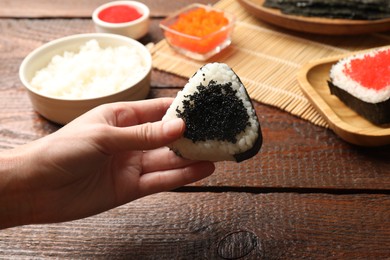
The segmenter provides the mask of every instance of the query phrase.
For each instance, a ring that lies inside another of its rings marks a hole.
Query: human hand
[[[10,162],[3,165],[11,165],[6,169],[0,170],[7,173],[2,175],[8,185],[3,187],[3,191],[20,192],[15,198],[23,205],[16,206],[22,215],[12,221],[18,221],[7,226],[36,223],[58,222],[82,218],[96,214],[150,194],[173,189],[209,176],[216,169],[212,163],[186,160],[177,156],[164,146],[179,138],[183,133],[186,124],[180,119],[164,122],[160,121],[173,99],[166,98],[143,101],[118,103],[99,106],[76,119],[54,133],[31,143],[15,149],[0,159]],[[0,196],[0,205],[6,197]],[[0,175],[0,194],[2,185]],[[0,223],[1,217],[3,213],[0,208]]]

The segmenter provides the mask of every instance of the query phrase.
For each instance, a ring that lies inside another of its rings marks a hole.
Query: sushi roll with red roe
[[[197,160],[220,161],[233,161],[240,162],[248,159],[256,155],[260,150],[262,143],[262,135],[260,125],[254,108],[246,90],[240,79],[232,69],[227,65],[223,63],[209,63],[202,67],[190,78],[188,82],[182,90],[178,92],[177,96],[163,118],[163,120],[167,120],[175,118],[182,118],[186,125],[186,129],[182,138],[168,146],[178,155],[188,159]]]
[[[381,125],[390,123],[390,47],[368,51],[353,55],[340,60],[330,69],[330,79],[328,82],[331,94],[336,96],[349,107],[362,116],[374,124]]]

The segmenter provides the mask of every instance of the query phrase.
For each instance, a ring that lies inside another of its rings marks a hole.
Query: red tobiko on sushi
[[[390,47],[369,51],[349,56],[340,60],[332,66],[330,73],[330,80],[328,83],[331,93],[339,98],[343,102],[362,116],[373,123],[382,125],[390,123]]]
[[[390,49],[379,51],[373,55],[371,54],[366,54],[361,58],[357,58],[350,61],[350,63],[345,65],[343,72],[349,76],[353,80],[359,83],[363,86],[370,89],[380,90],[390,86]]]

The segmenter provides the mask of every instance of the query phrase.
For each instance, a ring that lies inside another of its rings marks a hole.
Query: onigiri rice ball
[[[196,160],[219,161],[233,161],[240,162],[248,159],[256,155],[260,150],[262,143],[262,136],[260,124],[254,108],[246,90],[240,79],[232,69],[227,65],[223,63],[209,63],[199,69],[189,80],[182,90],[177,95],[170,107],[163,118],[163,120],[168,120],[176,118],[182,118],[186,125],[186,129],[182,137],[168,146],[178,155],[188,159]]]

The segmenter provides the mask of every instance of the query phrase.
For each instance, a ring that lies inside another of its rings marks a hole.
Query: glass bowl
[[[206,60],[212,56],[220,52],[231,44],[231,38],[234,27],[235,19],[233,15],[210,6],[199,4],[192,4],[170,16],[163,20],[160,24],[160,28],[162,28],[165,37],[169,45],[178,52],[188,57],[198,60]],[[227,22],[228,23],[217,30],[203,36],[197,36],[177,30],[171,27],[176,24],[178,20],[189,13],[198,9],[202,8],[207,12],[216,12],[223,15]]]

